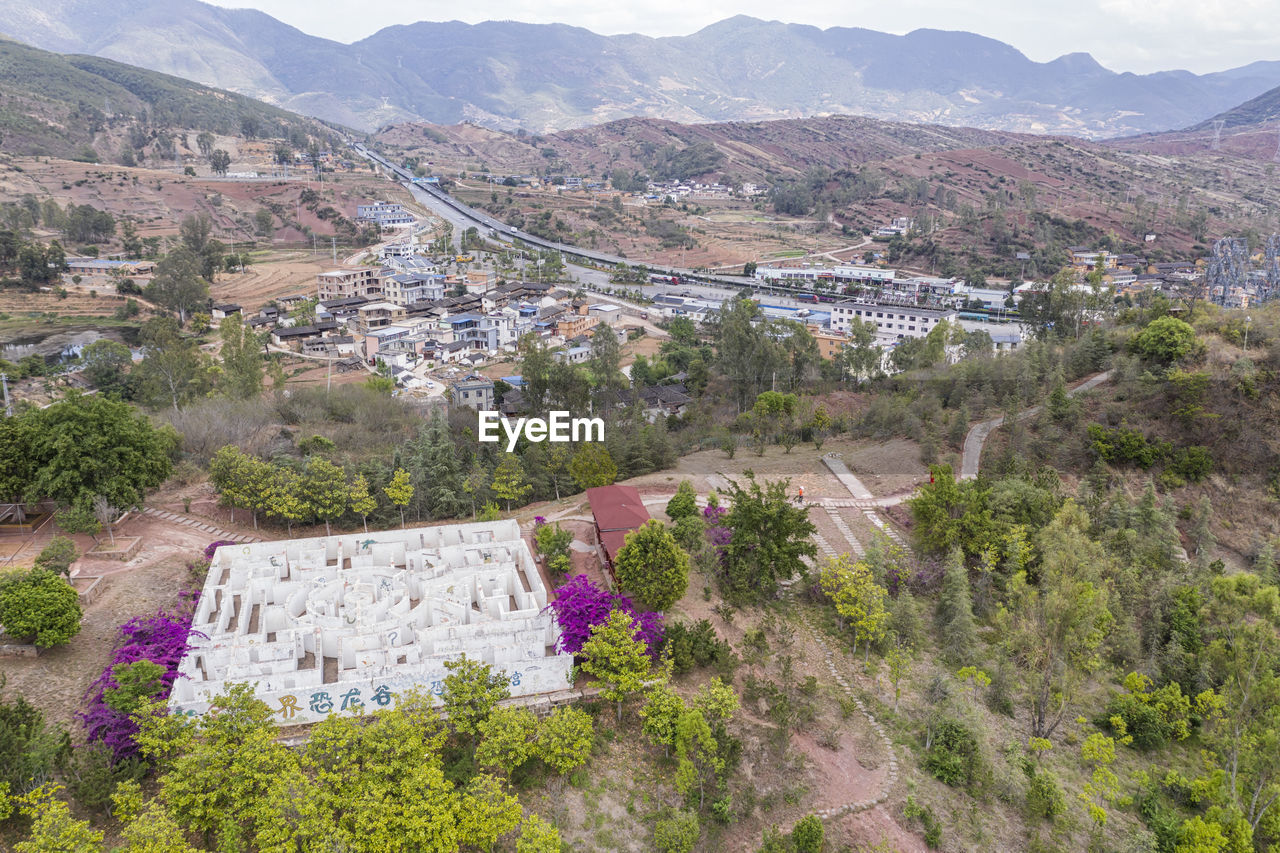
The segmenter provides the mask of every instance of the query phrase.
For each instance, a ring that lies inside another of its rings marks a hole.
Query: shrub
[[[705,541],[705,525],[699,514],[696,513],[679,518],[672,527],[672,534],[680,546],[690,553],[695,553],[701,548]]]
[[[82,613],[77,592],[65,579],[54,573],[43,569],[34,569],[27,573],[6,579],[0,586],[0,626],[12,637],[19,639],[31,639],[37,646],[45,648],[65,643],[80,632]]]
[[[1062,792],[1053,776],[1045,770],[1034,774],[1031,778],[1027,793],[1027,807],[1030,814],[1034,817],[1052,819],[1065,813],[1065,800]]]
[[[56,535],[34,560],[35,568],[44,570],[65,576],[69,574],[70,565],[76,560],[78,553],[73,542],[70,538]]]
[[[129,715],[143,700],[167,698],[178,673],[177,668],[187,650],[195,598],[191,596],[183,610],[170,614],[161,612],[152,617],[131,619],[120,627],[122,642],[116,650],[111,661],[87,692],[89,699],[88,710],[80,715],[89,741],[103,744],[112,751],[113,762],[118,763],[132,758],[138,751],[132,737],[138,730]]]
[[[668,503],[666,507],[666,512],[669,518],[674,522],[690,516],[696,516],[698,512],[695,490],[691,481],[686,479],[681,481],[674,496]]]
[[[1146,359],[1164,364],[1168,364],[1185,358],[1196,350],[1196,336],[1193,327],[1181,319],[1165,316],[1153,320],[1133,339],[1132,348],[1136,353]]]
[[[1214,463],[1212,455],[1207,447],[1197,445],[1178,449],[1174,451],[1168,468],[1188,482],[1199,482],[1209,475],[1212,471]]]
[[[654,847],[661,853],[691,853],[700,835],[699,817],[694,813],[680,810],[669,817],[657,821],[654,832]]]
[[[791,832],[791,841],[797,853],[818,853],[822,849],[824,838],[824,830],[822,822],[816,815],[810,814],[796,823]]]
[[[980,781],[984,766],[979,744],[975,735],[960,722],[948,719],[940,722],[934,728],[923,766],[936,778],[953,787],[970,786]]]
[[[712,624],[704,619],[690,626],[683,623],[674,623],[666,627],[663,650],[670,653],[675,674],[681,674],[696,668],[726,662],[732,652],[728,643],[719,639]]]
[[[1106,707],[1106,719],[1100,722],[1133,737],[1132,746],[1144,751],[1161,747],[1171,740],[1183,740],[1190,735],[1190,699],[1183,694],[1179,684],[1171,682],[1153,691],[1150,679],[1137,673],[1130,673],[1125,680],[1126,693],[1115,693]]]

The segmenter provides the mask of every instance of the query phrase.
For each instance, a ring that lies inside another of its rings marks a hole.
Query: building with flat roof
[[[573,656],[555,651],[560,632],[553,616],[545,611],[549,595],[515,520],[496,521],[222,546],[215,552],[193,620],[189,646],[168,701],[172,713],[197,716],[208,712],[213,698],[233,683],[247,682],[271,711],[277,726],[321,721],[331,713],[351,715],[394,707],[399,695],[413,688],[434,697],[442,695],[446,662],[466,655],[508,675],[513,697],[567,690]]]
[[[381,297],[383,290],[383,279],[390,272],[383,267],[361,267],[341,268],[317,274],[317,294],[320,301],[357,297],[374,298]]]
[[[876,324],[878,337],[889,340],[912,337],[924,337],[943,320],[954,321],[958,315],[957,311],[949,309],[938,309],[854,301],[845,301],[832,304],[830,326],[833,331],[848,334],[854,320]]]

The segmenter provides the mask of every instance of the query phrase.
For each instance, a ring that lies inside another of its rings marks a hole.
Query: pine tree
[[[459,470],[458,451],[442,414],[436,414],[426,428],[426,442],[420,460],[421,471],[423,476],[423,492],[428,512],[433,519],[456,517],[462,510],[464,503],[462,478]]]
[[[507,452],[494,470],[491,487],[496,497],[507,502],[507,512],[511,511],[512,502],[521,500],[533,489],[525,480],[524,472],[519,459],[516,455]]]
[[[976,645],[977,635],[974,620],[968,573],[960,549],[954,549],[949,556],[943,577],[938,612],[938,625],[948,657],[958,661],[969,660]]]

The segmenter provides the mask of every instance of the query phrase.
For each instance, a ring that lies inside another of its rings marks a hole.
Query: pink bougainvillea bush
[[[628,597],[610,592],[593,583],[586,575],[576,575],[553,592],[555,596],[548,607],[555,615],[562,632],[557,648],[564,653],[577,654],[590,636],[592,626],[607,622],[613,609],[619,609],[631,616],[637,628],[636,637],[646,643],[651,656],[656,656],[663,637],[663,626],[661,614],[654,612],[638,613]]]
[[[164,669],[158,680],[158,689],[148,697],[152,699],[166,699],[178,674],[178,667],[187,650],[197,593],[183,593],[183,604],[173,613],[159,612],[153,616],[134,618],[120,626],[121,642],[108,665],[87,691],[88,707],[81,715],[89,743],[100,742],[112,750],[113,760],[118,763],[137,754],[137,748],[133,738],[138,729],[119,702],[111,702],[119,686],[117,682],[117,667],[126,667],[141,661],[149,661]]]

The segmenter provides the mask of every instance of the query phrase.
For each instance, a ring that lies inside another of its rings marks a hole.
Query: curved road
[[[978,475],[981,453],[986,440],[993,430],[1003,424],[1005,418],[1001,416],[975,425],[971,428],[964,441],[960,479],[973,479]],[[1111,379],[1112,371],[1108,370],[1085,381],[1068,390],[1067,395],[1072,396],[1087,391]],[[1017,415],[1018,420],[1025,420],[1039,413],[1043,406],[1037,405],[1024,410]]]

